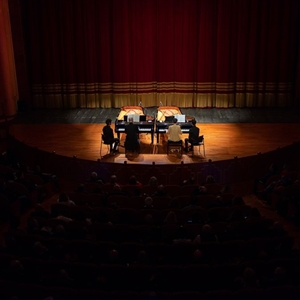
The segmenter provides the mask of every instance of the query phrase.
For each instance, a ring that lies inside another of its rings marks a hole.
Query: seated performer
[[[193,148],[193,144],[197,143],[200,131],[198,127],[196,125],[196,120],[194,119],[190,122],[192,123],[192,127],[189,130],[189,134],[188,138],[185,139],[185,146],[184,151],[187,152],[188,152],[188,150],[192,150]],[[188,149],[188,145],[190,142],[191,146],[190,149]]]
[[[125,149],[128,150],[134,151],[137,150],[139,151],[139,134],[138,127],[137,125],[133,123],[133,119],[131,116],[128,120],[129,124],[128,123],[125,127],[126,138],[125,143]]]
[[[181,128],[177,123],[177,118],[174,118],[173,121],[173,125],[169,126],[168,131],[167,129],[168,139],[168,143],[177,143],[182,142],[181,137],[182,131],[181,133]]]
[[[110,144],[110,153],[114,153],[117,152],[117,148],[119,144],[119,139],[114,137],[113,131],[111,127],[110,128],[111,123],[111,119],[107,119],[106,122],[106,126],[103,127],[103,140],[105,144]]]

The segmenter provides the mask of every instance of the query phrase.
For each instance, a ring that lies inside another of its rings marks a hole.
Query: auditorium
[[[62,300],[66,299],[137,300],[209,299],[227,297],[232,299],[278,297],[298,300],[300,292],[300,0],[59,0],[0,0],[0,188],[0,298],[7,300]]]

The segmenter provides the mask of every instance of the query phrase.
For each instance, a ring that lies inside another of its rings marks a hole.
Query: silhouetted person
[[[110,144],[110,153],[115,153],[119,144],[119,139],[114,137],[114,135],[113,131],[111,127],[111,119],[107,119],[106,122],[106,126],[103,127],[103,139],[104,143],[109,144]]]
[[[197,143],[200,131],[198,127],[196,125],[196,121],[194,118],[191,122],[192,126],[189,130],[189,134],[188,138],[185,138],[185,146],[184,151],[187,152],[190,150],[191,152],[193,149],[193,144]],[[188,148],[188,145],[191,144],[190,148]]]
[[[125,149],[128,150],[133,151],[138,150],[139,152],[139,132],[138,127],[137,125],[133,123],[133,118],[130,117],[128,121],[130,123],[125,126],[126,139],[125,140]]]

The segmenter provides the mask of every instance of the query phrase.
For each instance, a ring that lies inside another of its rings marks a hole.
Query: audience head
[[[98,174],[96,172],[92,172],[90,178],[92,181],[96,181],[98,178]]]
[[[196,120],[194,119],[193,118],[191,122],[192,124],[193,125],[195,126],[196,124]]]
[[[165,190],[165,188],[163,184],[160,184],[157,188],[157,190],[161,192]]]
[[[137,256],[137,263],[143,263],[141,264],[147,263],[149,262],[149,258],[147,253],[145,253],[147,252],[143,250],[139,252]]]
[[[221,195],[217,195],[215,199],[216,199],[216,203],[219,205],[223,205],[221,206],[225,205],[224,200],[223,202],[223,197]]]
[[[109,258],[110,262],[115,263],[119,262],[119,252],[115,249],[113,249],[109,251]]]
[[[137,181],[136,176],[132,175],[133,176],[130,176],[129,180],[129,184],[132,185],[136,185],[137,183]]]
[[[256,259],[261,260],[266,260],[270,257],[268,257],[268,253],[265,251],[267,250],[261,249],[257,255]]]
[[[164,220],[165,223],[168,224],[177,224],[177,217],[174,211],[170,211],[166,216]]]
[[[198,188],[198,193],[201,194],[206,194],[207,190],[207,188],[205,186],[201,185],[199,185]]]
[[[182,184],[185,185],[190,185],[191,183],[191,185],[196,183],[196,177],[194,172],[192,172],[191,171],[190,176],[188,179],[183,180]]]
[[[204,224],[202,227],[201,231],[204,233],[212,233],[213,231],[212,227],[208,224]]]
[[[153,198],[151,197],[146,197],[144,203],[145,201],[145,207],[153,207]]]
[[[211,175],[207,175],[205,182],[208,184],[213,183],[215,183],[215,178]]]
[[[201,235],[199,234],[197,235],[196,236],[193,241],[193,245],[199,245],[201,242]]]
[[[38,255],[42,255],[48,252],[47,246],[46,248],[45,246],[41,244],[42,243],[38,241],[34,243],[33,248],[34,253]]]
[[[153,221],[153,216],[150,214],[146,214],[144,217],[144,221],[147,223],[152,223]]]
[[[173,123],[176,124],[178,120],[176,119],[178,118],[173,118]]]
[[[149,181],[149,185],[154,186],[156,186],[158,183],[158,181],[156,177],[155,176],[151,176],[153,177],[150,177]]]
[[[67,282],[72,281],[72,280],[68,273],[65,269],[60,269],[58,273],[58,280],[60,280],[64,282]]]
[[[252,268],[248,267],[244,270],[243,274],[243,278],[244,286],[248,288],[252,288],[257,287],[257,280],[255,271]]]
[[[117,184],[115,184],[112,189],[114,193],[115,192],[121,192],[122,190],[122,188]]]
[[[111,175],[110,179],[110,183],[114,185],[115,184],[117,183],[117,176],[115,175]]]
[[[201,250],[197,249],[196,249],[193,254],[193,261],[196,262],[201,262],[203,259],[203,252]]]
[[[23,269],[23,267],[22,263],[18,260],[14,259],[15,260],[11,260],[10,265],[10,267],[13,269],[17,269],[15,270],[19,269]]]
[[[133,118],[131,117],[129,117],[128,120],[129,123],[133,123]]]
[[[63,225],[59,224],[60,225],[55,226],[54,231],[54,235],[59,236],[64,236],[65,234],[65,227]]]

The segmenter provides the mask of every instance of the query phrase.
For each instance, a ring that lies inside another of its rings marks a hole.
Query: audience
[[[151,208],[155,207],[153,205],[153,198],[148,196],[149,197],[146,197],[144,202],[145,204],[143,208]]]
[[[71,200],[69,198],[68,194],[65,192],[61,192],[59,195],[59,197],[57,201],[59,203],[67,205],[75,205],[75,203]]]
[[[159,185],[157,189],[152,195],[152,197],[159,197],[161,196],[166,197],[170,197],[171,200],[171,198],[168,193],[165,189],[164,185],[160,184],[162,185]]]
[[[182,185],[183,186],[188,185],[192,185],[196,184],[196,176],[194,172],[191,172],[190,177],[187,179],[183,180]]]
[[[270,177],[277,175],[279,172],[278,165],[276,163],[272,163],[269,168],[268,172],[261,177],[260,178],[256,178],[254,182],[254,193],[257,193],[258,191],[259,183],[264,189],[266,186],[266,184]]]
[[[153,177],[150,177],[148,184],[150,186],[152,186],[157,187],[158,185],[158,181],[156,177],[155,176],[151,176]]]
[[[255,271],[252,268],[248,267],[244,270],[242,277],[242,282],[243,286],[242,287],[247,289],[250,288],[258,288],[259,286],[259,282],[256,275]]]
[[[218,238],[216,234],[214,233],[213,228],[208,224],[206,224],[202,227],[200,235],[202,244],[204,242],[218,242]]]
[[[135,264],[140,265],[146,265],[150,264],[150,260],[148,255],[146,251],[142,250],[137,254],[137,258]]]
[[[207,191],[206,187],[202,185],[200,185],[192,191],[191,195],[194,196],[205,195]]]
[[[164,223],[167,224],[176,224],[178,223],[177,218],[177,217],[174,211],[170,211],[166,216],[164,220]]]
[[[157,278],[161,278],[162,270],[167,270],[166,261],[176,264],[181,263],[184,271],[188,261],[199,267],[199,273],[214,267],[216,272],[226,270],[227,265],[216,265],[217,257],[221,261],[233,263],[233,272],[228,272],[228,276],[233,282],[231,288],[237,290],[276,287],[294,283],[287,275],[289,270],[273,260],[268,247],[279,247],[276,258],[283,254],[284,239],[277,244],[273,244],[267,240],[288,237],[288,233],[284,230],[282,224],[274,222],[270,227],[266,227],[261,235],[267,239],[259,241],[253,241],[247,233],[251,229],[248,224],[263,219],[258,209],[253,206],[245,221],[243,212],[239,210],[228,220],[216,221],[213,226],[211,220],[204,220],[199,212],[198,196],[208,194],[204,185],[199,185],[197,189],[191,191],[191,203],[182,209],[170,199],[170,207],[174,208],[158,220],[156,216],[152,197],[169,196],[166,192],[163,184],[158,185],[157,178],[153,176],[148,183],[158,190],[138,203],[139,207],[150,208],[141,218],[140,223],[136,224],[136,219],[129,212],[127,224],[120,222],[121,218],[117,219],[120,207],[111,205],[101,205],[98,212],[88,209],[73,214],[72,218],[60,213],[56,218],[66,222],[50,227],[41,223],[51,219],[52,215],[44,209],[42,205],[37,205],[28,217],[26,232],[22,235],[15,233],[8,242],[9,248],[19,254],[26,253],[32,261],[58,259],[54,283],[58,287],[77,289],[76,280],[74,276],[76,264],[97,269],[99,273],[95,274],[93,282],[89,282],[89,287],[97,286],[110,291],[119,289],[119,280],[126,273],[129,277],[130,287],[140,291],[142,285],[130,280],[135,272],[145,280],[143,286],[150,286],[157,287]],[[16,282],[25,282],[29,269],[16,258],[6,269],[2,278]],[[225,203],[221,193],[208,207],[224,208],[246,204],[241,196],[234,196],[231,202]],[[87,225],[86,218],[90,220],[85,232],[77,241],[70,238],[70,222],[83,222]],[[106,185],[111,187],[107,195],[125,195],[116,175],[112,175]],[[270,276],[262,277],[258,268],[249,267],[254,261],[256,265],[270,261],[276,266]],[[131,269],[131,264],[125,265],[126,259],[122,248],[125,244],[132,245],[134,255],[131,261],[136,269]],[[66,192],[61,191],[57,202],[65,204],[68,209],[77,209],[75,203],[71,200]],[[104,261],[123,274],[115,274],[110,270],[105,273],[100,272],[102,265],[94,265],[100,261]],[[169,228],[178,228],[178,232],[174,231],[171,239],[162,239],[162,226]],[[128,180],[129,185],[142,187],[142,184],[132,175]],[[189,220],[181,226],[182,214],[187,213],[187,209],[191,211]],[[92,172],[89,182],[102,182],[96,172]],[[195,183],[193,171],[190,178],[183,181],[181,185],[186,185]],[[205,184],[215,183],[214,177],[210,175],[206,177]],[[159,286],[164,289],[164,282],[171,282],[171,276],[166,276]],[[105,221],[94,222],[102,213],[106,215]],[[101,251],[92,253],[92,245],[97,245]],[[236,276],[241,267],[246,266],[241,276]],[[123,242],[115,243],[115,238],[118,234]],[[41,285],[45,283],[47,279],[45,275],[40,280]],[[270,167],[270,173],[261,178],[262,183],[272,172]],[[87,255],[79,255],[80,251],[85,248]],[[176,249],[180,249],[181,256],[174,255]],[[218,290],[222,284],[216,280],[215,285]],[[143,273],[142,268],[147,268],[147,276]],[[285,174],[289,173],[284,171],[281,180],[285,180]],[[33,269],[32,274],[38,274],[38,269]],[[172,252],[172,261],[166,254]],[[293,257],[284,257],[289,263]],[[233,254],[227,253],[227,248],[232,250]],[[31,276],[27,279],[31,284],[30,279],[38,277]],[[21,171],[17,177],[22,180]],[[215,273],[216,278],[220,278],[220,274]],[[66,267],[68,263],[72,264],[71,268]],[[242,261],[246,265],[237,265]],[[257,227],[258,232],[264,229]],[[275,184],[273,190],[279,185]],[[217,228],[221,227],[216,231],[212,228]],[[173,226],[163,226],[167,224]],[[84,189],[80,192],[85,193]],[[253,251],[252,255],[248,254]]]
[[[191,243],[192,241],[187,235],[187,231],[185,227],[181,226],[180,226],[179,230],[178,228],[177,238],[173,240],[173,243],[176,244],[185,243],[183,244],[187,243]]]
[[[207,175],[205,180],[205,184],[210,184],[215,183],[215,178],[211,175]]]
[[[190,204],[184,207],[183,210],[187,210],[194,209],[200,207],[198,203],[198,199],[197,196],[193,195],[192,194]]]
[[[131,177],[130,175],[129,182],[128,184],[131,185],[139,187],[143,187],[142,186],[141,182],[138,181],[136,177],[137,176],[132,175]]]
[[[112,189],[113,187],[117,186],[121,187],[122,186],[118,183],[118,179],[116,175],[114,174],[110,176],[109,182],[105,183],[105,186]]]

